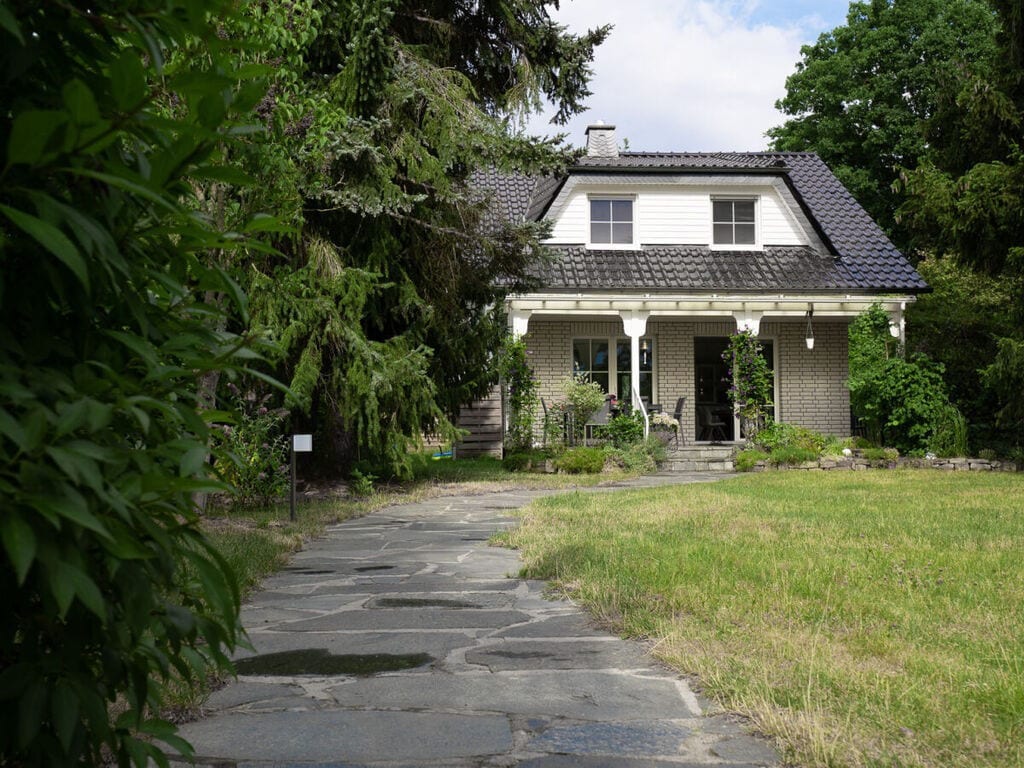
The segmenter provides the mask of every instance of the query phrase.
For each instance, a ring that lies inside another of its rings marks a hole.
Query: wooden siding
[[[802,222],[775,188],[763,183],[757,186],[729,185],[640,187],[624,185],[603,186],[577,185],[558,208],[550,214],[555,217],[552,234],[548,242],[552,244],[586,244],[589,240],[589,213],[588,194],[628,195],[634,198],[637,243],[652,245],[709,245],[711,240],[711,196],[758,196],[759,237],[761,245],[808,245],[809,240]]]
[[[457,458],[482,456],[486,455],[501,458],[503,442],[503,413],[501,392],[499,387],[495,387],[487,397],[461,409],[457,426],[469,433],[455,446],[454,455]]]

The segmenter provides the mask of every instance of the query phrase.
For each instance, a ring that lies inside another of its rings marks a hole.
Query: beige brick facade
[[[773,341],[777,376],[777,413],[780,420],[800,425],[827,434],[846,436],[850,432],[849,395],[845,385],[848,374],[847,322],[840,320],[814,321],[815,350],[807,350],[805,342],[806,323],[802,320],[764,320],[760,327],[761,338]],[[714,320],[651,317],[648,322],[646,335],[654,340],[654,362],[655,400],[671,413],[679,397],[686,397],[688,406],[684,411],[682,429],[687,440],[694,440],[696,427],[693,407],[695,382],[694,339],[702,337],[726,337],[735,332],[736,324],[732,319]],[[564,399],[560,384],[572,373],[572,339],[577,338],[625,338],[620,319],[573,320],[534,315],[530,318],[526,337],[529,361],[538,379],[540,396],[549,404]]]

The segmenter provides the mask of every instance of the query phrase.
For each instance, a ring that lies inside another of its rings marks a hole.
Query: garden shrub
[[[735,461],[735,466],[738,471],[748,471],[754,467],[757,463],[771,459],[769,454],[761,450],[755,449],[745,449],[738,452]]]
[[[643,415],[638,409],[634,409],[624,406],[620,413],[610,419],[607,425],[601,431],[601,435],[607,438],[618,448],[623,448],[641,442],[643,438],[644,426]]]
[[[752,439],[763,429],[767,422],[774,395],[774,375],[764,354],[764,347],[750,330],[744,330],[731,335],[729,345],[722,355],[722,359],[730,366],[731,378],[728,395],[735,411],[741,418],[741,433]]]
[[[261,395],[253,389],[242,393],[234,383],[229,383],[228,388],[232,395],[232,402],[238,415],[236,423],[219,425],[214,432],[214,437],[220,449],[215,464],[216,472],[232,486],[231,498],[234,503],[243,506],[268,504],[287,494],[290,484],[288,437],[283,433],[284,423],[288,416],[286,409],[268,409],[271,394]]]
[[[521,451],[506,453],[502,460],[502,466],[506,471],[513,472],[518,472],[527,470],[530,466],[531,459],[529,453]]]
[[[590,381],[584,374],[565,378],[562,382],[561,388],[566,398],[567,406],[572,409],[573,421],[574,439],[578,441],[583,438],[585,422],[604,405],[606,396],[599,383]]]
[[[528,364],[525,338],[516,339],[508,338],[505,343],[500,363],[500,370],[506,386],[508,401],[509,423],[505,439],[505,447],[514,451],[530,448],[533,444],[533,432],[537,409],[539,402],[534,375]]]
[[[558,471],[570,474],[596,474],[602,472],[605,461],[605,452],[599,448],[593,447],[578,447],[569,449],[563,454],[554,460],[555,467]]]
[[[794,445],[782,445],[771,450],[769,456],[771,461],[776,464],[783,465],[793,465],[816,460],[819,458],[819,452],[816,450],[809,449]]]
[[[862,449],[860,453],[861,457],[870,461],[894,461],[898,458],[900,454],[898,450],[894,448],[883,448],[874,447]]]
[[[349,490],[354,496],[363,497],[367,497],[373,495],[374,489],[374,482],[378,479],[375,475],[363,472],[358,469],[352,469],[349,481]]]
[[[820,454],[827,441],[823,435],[803,427],[783,422],[772,422],[759,432],[752,441],[754,446],[770,453],[774,450],[780,448],[798,448]]]
[[[938,457],[955,457],[968,455],[968,434],[966,418],[954,405],[947,404],[938,410],[934,424],[934,431],[929,447]]]

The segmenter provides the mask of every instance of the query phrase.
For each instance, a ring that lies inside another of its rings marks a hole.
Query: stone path
[[[573,603],[545,598],[545,583],[512,578],[521,567],[517,553],[486,544],[493,532],[516,523],[508,512],[552,491],[514,491],[477,496],[440,498],[389,509],[332,527],[326,536],[295,556],[286,570],[268,580],[242,612],[256,652],[239,654],[239,679],[211,696],[206,718],[183,726],[180,733],[196,747],[197,762],[225,766],[413,766],[567,768],[667,768],[671,766],[776,766],[779,758],[769,746],[694,694],[685,680],[646,656],[644,645],[619,639],[593,626]],[[654,475],[624,484],[632,487],[712,480],[722,475]]]

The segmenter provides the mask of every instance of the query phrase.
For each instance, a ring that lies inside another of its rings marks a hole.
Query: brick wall
[[[848,370],[847,324],[843,321],[814,321],[815,350],[806,350],[804,320],[766,320],[761,323],[761,337],[774,341],[779,382],[778,414],[780,419],[825,433],[844,436],[849,434],[849,393],[845,386]],[[681,428],[689,441],[694,434],[694,337],[725,337],[734,332],[736,325],[731,319],[703,320],[652,317],[648,322],[647,335],[654,339],[656,398],[666,412],[672,412],[679,397],[688,398]],[[527,345],[529,362],[539,380],[538,392],[549,404],[564,399],[559,385],[572,371],[572,338],[625,337],[620,319],[581,321],[535,316],[530,319]]]

